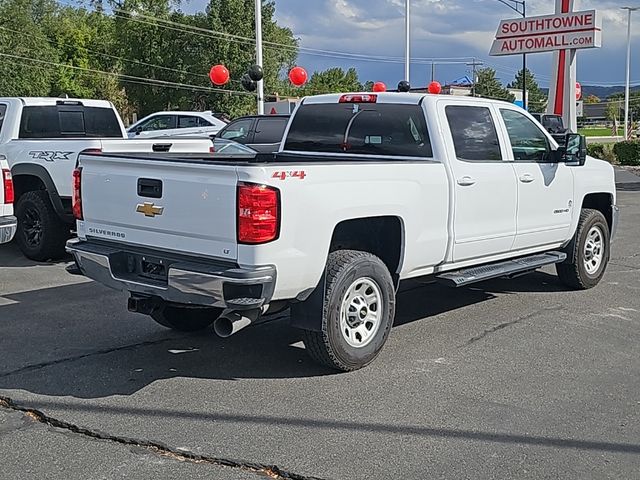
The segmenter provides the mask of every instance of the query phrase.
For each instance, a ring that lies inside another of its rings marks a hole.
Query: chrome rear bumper
[[[274,266],[267,266],[252,268],[240,268],[236,265],[217,261],[179,257],[162,252],[138,249],[133,247],[89,242],[74,239],[67,243],[66,250],[73,255],[76,265],[83,275],[116,290],[127,291],[132,294],[159,298],[167,302],[174,303],[242,310],[259,308],[271,300],[275,286],[276,270]]]
[[[7,243],[11,241],[15,235],[17,228],[17,221],[16,217],[12,216],[5,217],[0,217],[0,244]]]

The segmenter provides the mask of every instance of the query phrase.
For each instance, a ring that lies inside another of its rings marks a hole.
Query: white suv
[[[227,126],[225,122],[215,117],[211,111],[202,112],[188,111],[173,111],[169,112],[157,112],[145,117],[134,124],[127,130],[128,138],[150,138],[165,137],[188,136],[209,136],[214,135],[224,127]]]

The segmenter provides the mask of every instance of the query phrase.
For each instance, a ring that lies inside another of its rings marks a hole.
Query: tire
[[[182,307],[170,305],[165,305],[153,311],[150,316],[159,324],[170,329],[183,332],[194,332],[203,330],[210,326],[222,313],[222,309],[208,308],[198,308]]]
[[[340,371],[353,371],[364,367],[373,361],[381,351],[388,337],[393,324],[395,312],[395,290],[391,276],[386,266],[378,257],[366,252],[350,250],[341,250],[330,253],[326,267],[321,331],[303,330],[303,340],[308,353],[312,359],[321,364]]]
[[[595,287],[603,277],[610,257],[610,233],[606,219],[600,211],[589,209],[582,209],[576,233],[570,244],[564,250],[567,255],[567,261],[556,265],[557,274],[563,284],[577,290],[583,290]]]
[[[54,210],[48,195],[46,191],[38,190],[25,193],[19,197],[16,206],[16,214],[18,222],[16,241],[21,251],[27,258],[37,261],[42,261],[62,258],[65,254],[65,244],[70,235],[70,226],[63,222]]]

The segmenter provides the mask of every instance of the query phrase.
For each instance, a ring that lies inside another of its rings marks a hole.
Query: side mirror
[[[580,166],[585,165],[587,153],[586,138],[580,134],[568,133],[565,136],[564,145],[562,145],[554,152],[556,161]]]

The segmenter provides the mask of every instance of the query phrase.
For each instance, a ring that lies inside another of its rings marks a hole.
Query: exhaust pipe
[[[216,334],[222,338],[228,338],[257,320],[261,312],[262,311],[259,309],[240,312],[227,310],[214,322],[214,330]]]

